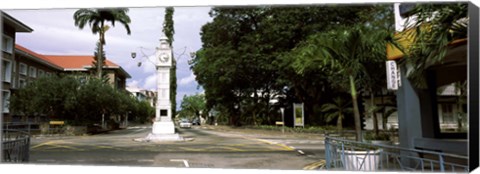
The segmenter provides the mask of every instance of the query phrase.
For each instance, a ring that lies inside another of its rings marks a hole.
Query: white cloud
[[[179,86],[180,85],[185,85],[191,83],[195,81],[195,77],[197,77],[192,73],[191,72],[190,76],[179,79],[181,80],[177,82]]]
[[[133,81],[128,82],[127,86],[132,87],[138,87],[138,86],[140,82],[136,80],[131,80]]]
[[[145,82],[143,86],[144,89],[152,90],[156,90],[156,75],[154,74],[152,75],[151,75],[145,78]]]

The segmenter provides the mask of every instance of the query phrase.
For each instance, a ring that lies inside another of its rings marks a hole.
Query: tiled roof
[[[16,44],[15,45],[15,49],[19,51],[22,53],[27,55],[34,59],[41,59],[38,61],[56,69],[63,70],[63,67],[61,67],[52,62],[47,58],[43,55],[36,53],[20,45]]]
[[[86,56],[84,55],[44,55],[49,61],[66,69],[83,69],[86,67],[91,67],[93,63],[94,57],[91,55]],[[118,65],[112,62],[107,59],[105,62],[107,67],[116,68],[120,67]]]
[[[77,71],[84,71],[93,66],[93,59],[94,61],[93,55],[42,55],[34,52],[20,45],[16,44],[15,47],[16,49],[34,57],[40,59],[39,61],[45,62],[63,70],[64,71],[72,70]],[[119,69],[121,73],[123,73],[127,78],[131,78],[129,74],[120,66],[107,59],[105,62],[104,68],[110,68]]]

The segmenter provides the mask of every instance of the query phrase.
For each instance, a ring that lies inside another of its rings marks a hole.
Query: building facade
[[[78,75],[80,80],[86,80],[91,77],[92,62],[94,58],[93,55],[82,55],[78,56],[68,55],[43,55],[15,43],[15,33],[20,32],[33,32],[31,28],[5,13],[0,10],[2,19],[2,59],[1,78],[2,84],[1,103],[3,119],[3,123],[39,123],[49,120],[46,116],[35,116],[16,115],[11,113],[9,107],[10,96],[17,90],[23,87],[41,77],[62,74],[73,74]],[[107,59],[103,69],[108,78],[108,83],[118,90],[125,90],[126,86],[126,79],[131,77],[122,67]]]
[[[18,64],[15,58],[16,54],[15,49],[15,40],[17,32],[26,32],[28,33],[33,31],[33,29],[7,14],[0,10],[1,21],[2,37],[2,43],[1,45],[2,49],[1,58],[2,56],[1,69],[1,81],[2,85],[1,102],[1,111],[5,119],[5,116],[10,117],[9,103],[10,97],[13,89],[17,86],[16,82],[18,77],[18,67],[17,69]]]

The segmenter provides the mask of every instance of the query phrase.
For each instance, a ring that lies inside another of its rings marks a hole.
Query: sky
[[[162,34],[165,8],[161,7],[138,7],[129,9],[131,35],[128,35],[124,27],[118,23],[107,31],[105,50],[107,58],[125,69],[132,76],[127,81],[127,86],[131,86],[151,90],[155,90],[155,86],[156,80],[155,75],[154,56],[155,48],[159,46],[159,40]],[[18,9],[8,10],[3,10],[7,13],[33,29],[32,33],[17,33],[16,43],[21,45],[37,53],[48,55],[93,55],[96,43],[98,39],[98,35],[93,35],[88,25],[82,30],[74,25],[73,14],[77,9],[66,9],[56,8],[54,9],[34,9],[22,10]],[[184,95],[191,95],[204,92],[195,80],[195,77],[187,62],[191,58],[189,53],[199,50],[202,45],[200,38],[200,30],[203,25],[212,20],[208,14],[210,7],[204,6],[199,7],[174,7],[174,17],[173,15],[175,35],[174,33],[173,51],[177,62],[177,106],[179,106]],[[137,52],[136,59],[131,58],[131,52]],[[137,62],[142,62],[140,68]]]

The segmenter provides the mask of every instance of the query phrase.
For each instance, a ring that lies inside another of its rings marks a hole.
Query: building
[[[400,67],[400,85],[396,93],[397,98],[398,120],[400,145],[405,148],[425,149],[457,154],[462,155],[467,155],[467,132],[449,132],[448,129],[441,129],[442,126],[447,127],[452,125],[453,114],[456,110],[461,111],[465,106],[454,100],[462,97],[455,90],[455,84],[464,84],[467,80],[467,38],[455,40],[449,43],[446,54],[442,63],[431,64],[424,70],[427,83],[426,89],[417,87],[405,76],[410,67]],[[411,4],[406,4],[402,7],[400,3],[395,3],[395,17],[397,25],[397,31],[396,36],[401,39],[400,43],[404,48],[408,48],[412,43],[412,35],[407,34],[415,30],[403,26],[405,19],[410,17],[407,10],[411,8]],[[397,61],[404,58],[403,53],[394,47],[387,46],[387,59]]]
[[[0,11],[2,19],[2,64],[1,73],[2,88],[1,103],[4,123],[17,122],[40,123],[49,119],[44,116],[35,117],[31,116],[16,115],[10,114],[9,105],[10,96],[17,90],[32,82],[36,79],[43,76],[49,76],[62,73],[73,74],[77,75],[86,80],[90,77],[93,59],[93,55],[44,55],[33,51],[25,47],[15,43],[15,33],[20,32],[32,32],[32,29],[4,12]],[[126,79],[131,77],[122,67],[107,59],[103,68],[108,77],[109,83],[117,89],[126,89]]]
[[[78,74],[90,74],[92,67],[93,55],[42,55],[41,59],[45,61],[50,62],[61,67],[63,73]],[[108,78],[110,84],[117,89],[126,89],[126,79],[131,77],[122,67],[107,59],[106,58],[103,68],[104,73],[107,74]]]
[[[11,89],[15,88],[17,84],[15,82],[18,77],[15,73],[18,73],[18,68],[16,68],[18,65],[15,60],[16,53],[15,48],[15,40],[17,32],[26,32],[28,33],[33,31],[33,29],[7,14],[0,10],[1,23],[2,31],[2,54],[1,52],[2,59],[1,66],[2,64],[1,71],[2,90],[1,97],[1,111],[4,117],[10,115],[9,106],[9,101],[11,94]]]
[[[133,96],[139,101],[146,101],[151,104],[150,105],[150,106],[155,107],[156,105],[156,92],[139,88],[140,87],[132,86],[128,86],[127,85],[126,90],[130,92],[132,96]]]

